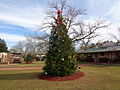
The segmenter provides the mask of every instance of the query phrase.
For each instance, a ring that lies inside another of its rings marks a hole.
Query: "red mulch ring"
[[[43,74],[38,75],[39,79],[51,81],[67,81],[74,80],[80,78],[84,76],[84,73],[82,72],[77,72],[69,76],[65,76],[61,77],[57,76],[51,76],[41,73]]]

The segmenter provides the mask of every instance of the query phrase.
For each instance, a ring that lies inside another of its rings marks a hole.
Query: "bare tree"
[[[89,36],[86,40],[86,38],[81,40],[80,46],[84,47],[84,50],[89,48],[90,43],[93,43],[91,42],[92,38],[90,37]]]
[[[26,43],[25,41],[26,45],[25,43],[26,51],[27,53],[31,53],[35,55],[38,54],[44,53],[46,50],[46,45],[44,45],[48,42],[45,43],[45,39],[42,38],[40,41],[40,36],[38,41],[38,38],[37,38],[32,35],[27,35],[26,38]],[[46,38],[45,36],[44,38]]]
[[[109,25],[104,23],[106,22],[103,20],[98,20],[96,21],[95,22],[91,24],[90,21],[88,24],[84,24],[80,25],[81,24],[77,25],[80,27],[78,29],[74,29],[73,32],[74,35],[73,40],[74,41],[87,40],[87,43],[92,39],[96,37],[97,36],[99,35],[95,33],[97,32],[96,31],[102,28],[105,28]]]
[[[109,33],[109,35],[115,39],[115,40],[120,41],[120,36],[119,38],[120,31],[120,27],[118,27],[117,32],[118,35],[116,35],[112,33],[113,34]]]
[[[12,52],[10,53],[23,53],[24,55],[25,51],[25,45],[24,41],[20,41],[8,51]]]
[[[116,40],[116,45],[120,45],[120,36],[119,38],[120,32],[120,27],[118,27],[116,35],[115,33],[110,34],[112,33],[109,33],[109,34],[112,38]]]
[[[46,49],[46,45],[44,44],[46,44],[43,39],[42,37],[41,41],[39,37],[39,40],[35,37],[32,35],[26,35],[26,40],[18,42],[17,44],[10,49],[10,52],[15,53],[21,53],[25,55],[29,53],[33,54],[34,55],[38,54],[45,53]]]
[[[84,9],[78,9],[72,6],[67,4],[67,0],[55,0],[49,3],[49,4],[51,11],[47,11],[45,14],[47,15],[47,18],[44,20],[47,22],[43,23],[41,30],[42,29],[50,30],[53,25],[56,23],[52,22],[54,23],[51,23],[52,20],[56,22],[57,21],[56,18],[56,12],[59,8],[62,11],[63,21],[66,26],[68,31],[71,32],[68,34],[72,35],[72,38],[73,42],[77,41],[81,41],[88,40],[87,44],[92,38],[96,38],[94,37],[99,36],[95,34],[97,30],[102,29],[100,28],[104,28],[108,26],[108,24],[104,23],[107,21],[103,20],[96,20],[94,23],[90,22],[87,23],[81,20],[79,20],[79,16],[84,15],[86,15],[85,11],[86,13],[86,10]]]
[[[25,43],[27,49],[26,49],[27,51],[26,52],[30,51],[35,52],[45,52],[47,48],[49,40],[50,32],[54,24],[55,25],[57,21],[56,15],[56,12],[59,8],[62,12],[63,20],[64,25],[65,24],[71,38],[74,43],[76,42],[80,42],[81,44],[79,45],[82,45],[86,47],[92,42],[90,41],[99,35],[95,33],[97,32],[96,31],[102,28],[106,28],[108,25],[105,20],[100,20],[100,19],[93,22],[86,22],[80,19],[79,19],[81,15],[86,15],[86,9],[79,9],[67,4],[67,0],[54,0],[50,2],[49,3],[49,7],[50,7],[49,11],[47,11],[45,12],[46,16],[45,20],[44,18],[44,23],[41,25],[40,30],[43,32],[45,32],[41,35],[37,34],[32,36],[30,35],[27,36],[27,40],[26,45]],[[37,47],[37,51],[36,49]],[[35,44],[36,43],[38,44]]]

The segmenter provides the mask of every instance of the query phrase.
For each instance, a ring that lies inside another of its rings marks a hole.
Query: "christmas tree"
[[[47,60],[46,60],[44,69],[43,69],[46,74],[56,76],[64,76],[73,74],[76,70],[77,69],[77,65],[75,57],[75,53],[74,48],[72,44],[72,40],[69,38],[68,31],[65,25],[62,20],[63,20],[62,15],[60,10],[57,11],[58,16],[57,17],[56,24],[52,26],[51,35],[50,34],[49,44],[49,48],[46,55]]]

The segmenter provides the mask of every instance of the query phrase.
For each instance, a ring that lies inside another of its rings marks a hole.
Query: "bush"
[[[28,53],[25,58],[25,62],[28,63],[32,63],[33,57],[31,54],[32,53]]]
[[[85,57],[87,57],[83,54],[79,54],[81,55],[77,54],[77,61],[80,62],[85,62]]]
[[[99,57],[99,62],[106,63],[108,63],[109,59],[110,58],[104,57],[100,58]]]
[[[9,62],[0,62],[0,64],[9,64]]]
[[[120,57],[116,57],[113,61],[113,63],[120,63]]]
[[[85,58],[84,61],[89,62],[94,62],[94,58],[91,57],[93,56],[89,56]]]

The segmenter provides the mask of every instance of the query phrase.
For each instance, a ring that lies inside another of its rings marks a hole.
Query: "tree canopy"
[[[8,48],[6,43],[4,39],[0,39],[0,52],[8,52],[7,48],[8,50]]]

